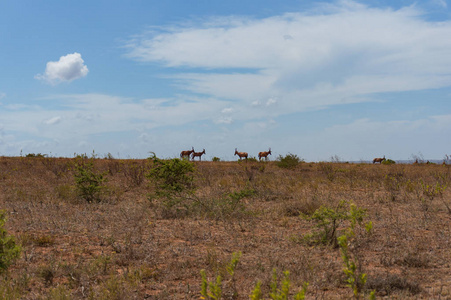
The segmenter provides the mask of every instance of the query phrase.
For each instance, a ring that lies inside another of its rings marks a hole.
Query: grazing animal
[[[180,155],[180,158],[188,157],[188,161],[189,159],[191,155],[191,154],[195,152],[193,147],[192,146],[192,150],[182,151]]]
[[[237,155],[240,157],[240,161],[243,157],[246,159],[248,158],[248,153],[244,152],[238,152],[236,147],[235,152],[234,156],[235,155]]]
[[[201,158],[203,154],[207,154],[206,153],[204,148],[202,152],[193,152],[192,155],[192,159],[193,161],[195,157],[199,157],[200,162],[201,160]]]
[[[419,163],[418,160],[417,158],[413,164],[416,165]]]
[[[269,151],[265,152],[259,152],[258,156],[260,161],[261,161],[261,158],[264,157],[266,161],[268,159],[268,155],[271,155],[271,148],[269,148]]]
[[[386,160],[385,156],[385,154],[383,158],[374,158],[373,160],[373,164],[376,163],[380,163],[380,164],[384,161]]]

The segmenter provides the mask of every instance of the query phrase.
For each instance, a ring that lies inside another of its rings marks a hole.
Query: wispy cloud
[[[89,71],[82,58],[80,53],[74,52],[76,53],[65,55],[60,57],[59,61],[51,61],[47,63],[46,68],[44,74],[39,74],[34,77],[37,79],[42,80],[48,83],[53,84],[57,84],[63,82],[69,82],[86,76]]]
[[[451,86],[451,39],[443,38],[451,35],[451,22],[434,22],[427,19],[419,8],[411,6],[395,10],[390,8],[374,8],[351,1],[342,1],[335,4],[324,5],[303,13],[289,13],[264,19],[222,18],[216,23],[211,21],[190,26],[172,26],[145,34],[129,43],[129,58],[147,62],[159,62],[180,72],[172,78],[188,91],[211,97],[236,101],[242,106],[254,106],[258,103],[267,103],[268,99],[277,99],[277,106],[268,111],[260,111],[260,117],[265,117],[268,113],[277,115],[327,107],[331,105],[368,101],[373,94],[378,93],[407,91],[439,88]],[[190,72],[191,68],[201,68],[202,72]],[[258,117],[253,114],[246,117]]]

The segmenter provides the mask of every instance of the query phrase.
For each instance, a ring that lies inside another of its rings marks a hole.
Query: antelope
[[[380,163],[380,164],[384,161],[386,160],[385,156],[385,154],[383,158],[374,158],[373,160],[373,164],[376,163]]]
[[[413,164],[416,165],[419,163],[418,160],[417,158]]]
[[[184,157],[188,157],[188,161],[189,159],[191,154],[195,152],[194,148],[192,146],[192,150],[182,151],[180,155],[180,158],[183,159]]]
[[[192,159],[193,161],[195,157],[199,157],[199,158],[201,162],[201,158],[203,154],[207,154],[206,153],[204,148],[202,152],[193,152],[192,155]]]
[[[240,161],[243,157],[246,159],[248,158],[248,153],[244,152],[238,152],[236,147],[235,152],[234,156],[235,155],[237,155],[240,157]]]
[[[268,155],[271,155],[271,148],[269,148],[269,151],[265,152],[259,152],[258,156],[260,161],[261,161],[261,158],[264,157],[266,161],[268,159]]]

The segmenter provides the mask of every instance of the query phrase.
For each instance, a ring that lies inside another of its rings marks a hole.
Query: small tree
[[[182,209],[188,210],[190,205],[189,197],[193,195],[194,189],[193,179],[194,164],[188,161],[176,158],[168,160],[164,160],[157,158],[154,153],[153,156],[149,158],[153,163],[151,169],[146,175],[147,178],[151,180],[155,189],[154,194],[149,197],[151,201],[156,198],[161,198],[162,201],[158,203],[162,211],[163,216],[168,217],[177,217]]]
[[[86,162],[84,158],[79,158],[79,160],[75,166],[75,178],[76,186],[79,196],[88,202],[96,202],[100,201],[100,197],[102,189],[104,189],[104,184],[107,180],[104,173],[96,173],[94,170],[94,166],[92,161]]]

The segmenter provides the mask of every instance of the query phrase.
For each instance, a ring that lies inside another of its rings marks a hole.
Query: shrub
[[[220,160],[220,158],[218,157],[214,157],[213,156],[212,161],[217,162],[221,161]]]
[[[78,159],[75,165],[75,171],[74,178],[75,176],[76,188],[78,193],[80,197],[88,202],[99,202],[101,199],[101,192],[104,188],[104,184],[107,180],[104,173],[96,173],[94,170],[93,161],[86,162],[85,159]]]
[[[0,273],[5,272],[8,268],[20,255],[21,251],[21,247],[16,244],[14,237],[9,235],[4,227],[7,219],[5,210],[0,210]]]
[[[198,205],[201,210],[201,213],[206,213],[207,216],[216,219],[225,219],[238,216],[241,216],[249,213],[246,209],[246,207],[242,200],[251,197],[256,194],[255,190],[247,188],[243,189],[243,190],[226,194],[219,198],[215,198],[197,199],[194,205]]]
[[[333,208],[322,206],[318,209],[310,216],[303,215],[302,217],[308,220],[316,222],[315,228],[316,226],[319,230],[311,234],[304,235],[304,238],[308,243],[325,244],[333,245],[334,247],[338,246],[337,234],[337,230],[344,221],[349,221],[353,227],[357,223],[361,223],[366,215],[366,210],[358,208],[352,203],[349,206],[349,210],[347,210],[347,201],[341,201],[335,209]]]
[[[281,168],[294,169],[302,160],[297,155],[289,153],[284,157],[283,158],[280,154],[279,157],[277,159],[277,166]]]
[[[130,185],[135,186],[140,186],[144,180],[145,176],[146,166],[137,162],[133,161],[131,161],[125,165],[124,171],[123,173]]]
[[[387,165],[392,165],[397,163],[395,161],[390,159],[387,159],[381,162],[381,164]]]
[[[36,153],[30,153],[26,155],[26,157],[31,158],[43,158],[48,156],[47,154],[43,154],[39,153],[35,154]]]
[[[178,217],[182,210],[189,210],[191,202],[188,198],[194,193],[193,174],[195,169],[194,164],[186,160],[181,160],[177,158],[166,160],[158,159],[154,153],[153,157],[148,158],[154,162],[146,177],[152,181],[155,189],[154,194],[150,196],[149,201],[159,197],[163,200],[157,204],[161,210],[163,217]]]
[[[164,160],[157,158],[155,155],[149,159],[153,161],[153,166],[147,174],[146,177],[152,180],[155,186],[157,195],[160,196],[169,197],[193,190],[193,180],[194,164],[188,161],[176,158],[168,160]]]

